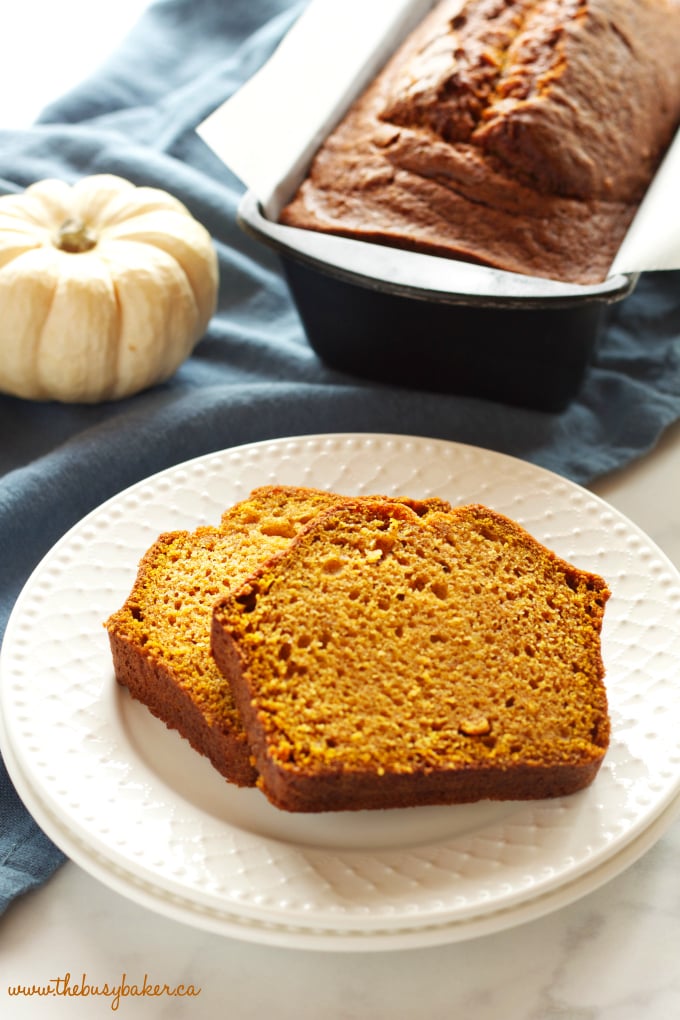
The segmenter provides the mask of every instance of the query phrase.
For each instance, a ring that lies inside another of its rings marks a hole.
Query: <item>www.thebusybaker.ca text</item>
[[[8,986],[7,991],[10,996],[38,998],[45,997],[80,997],[109,998],[111,1010],[118,1010],[122,998],[133,997],[195,997],[201,995],[201,989],[191,984],[179,984],[172,986],[165,983],[155,983],[150,980],[148,974],[144,974],[142,983],[134,983],[129,981],[125,972],[118,983],[105,982],[98,984],[90,982],[84,972],[80,981],[72,980],[71,972],[67,972],[64,976],[52,978],[45,984],[17,984]]]

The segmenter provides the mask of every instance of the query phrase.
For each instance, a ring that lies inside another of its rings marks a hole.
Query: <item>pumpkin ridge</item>
[[[192,294],[194,301],[198,320],[202,325],[198,336],[202,335],[214,311],[214,304],[210,310],[204,311],[203,304],[197,283],[192,278],[182,261],[162,243],[162,238],[153,241],[138,237],[125,238],[126,241],[145,245],[157,251],[161,251],[171,259],[183,275]]]
[[[31,305],[34,316],[37,308],[41,308],[41,313],[31,325],[32,329],[22,331],[21,342],[23,361],[37,362],[40,356],[44,328],[52,310],[58,286],[58,276],[37,268],[40,278],[44,286],[45,301],[44,310],[41,302],[32,301]],[[9,266],[16,275],[17,279],[12,288],[13,290],[24,281],[22,262],[28,260],[45,260],[48,265],[54,262],[46,245],[38,244],[8,261],[0,270],[0,276],[3,269]],[[32,382],[32,386],[37,386],[38,392],[30,395],[35,399],[47,399],[51,396],[39,379],[35,378]],[[23,371],[24,379],[15,392],[19,395],[29,395],[21,393],[27,372]],[[26,278],[30,277],[37,270],[32,268]],[[28,338],[33,339],[28,352]]]

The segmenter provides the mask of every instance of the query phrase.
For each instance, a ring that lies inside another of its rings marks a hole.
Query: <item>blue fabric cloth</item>
[[[305,5],[281,0],[161,0],[150,7],[115,56],[94,77],[50,107],[30,131],[0,132],[0,192],[12,192],[48,175],[72,180],[89,173],[110,172],[175,193],[212,233],[220,259],[221,282],[219,308],[196,352],[167,384],[119,403],[90,407],[43,405],[0,396],[0,636],[22,584],[51,545],[87,512],[131,483],[181,460],[240,443],[311,432],[384,431],[426,435],[474,444],[519,456],[583,483],[625,464],[652,448],[666,426],[680,417],[680,273],[644,275],[632,297],[612,309],[599,354],[578,399],[563,414],[548,414],[471,399],[374,385],[337,373],[320,363],[308,345],[274,257],[237,229],[234,216],[242,189],[193,129],[258,68]],[[18,894],[45,880],[63,859],[24,810],[0,764],[0,912]]]

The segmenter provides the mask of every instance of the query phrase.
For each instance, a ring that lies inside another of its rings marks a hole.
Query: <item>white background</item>
[[[29,126],[45,105],[63,94],[95,70],[117,47],[148,4],[149,0],[2,0],[2,56],[0,60],[0,128],[20,128]]]

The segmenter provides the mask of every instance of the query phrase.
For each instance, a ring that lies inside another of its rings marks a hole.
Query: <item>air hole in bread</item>
[[[342,571],[345,565],[342,559],[333,557],[327,560],[323,565],[322,569],[324,573],[333,575],[338,574]]]
[[[252,586],[236,597],[236,602],[243,607],[242,612],[249,613],[254,611],[256,607],[259,590],[256,586]]]

